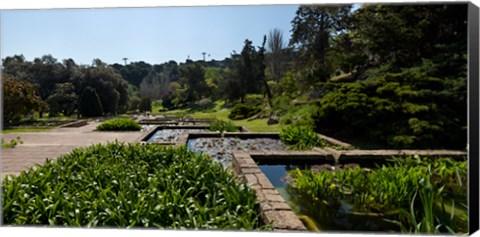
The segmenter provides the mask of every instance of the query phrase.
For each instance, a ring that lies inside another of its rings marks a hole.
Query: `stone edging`
[[[65,124],[59,127],[62,128],[66,128],[75,127],[75,128],[87,125],[88,124],[87,120],[78,120],[80,121],[76,121]]]
[[[259,205],[260,217],[264,223],[273,225],[274,231],[307,231],[307,229],[292,210],[290,206],[288,205],[258,166],[253,159],[248,153],[241,151],[235,151],[233,155],[232,162],[233,172],[245,183],[249,184],[255,190]]]
[[[341,141],[325,135],[317,133],[317,136],[324,140],[328,143],[335,146],[340,146],[345,148],[349,148],[353,147],[352,145]]]

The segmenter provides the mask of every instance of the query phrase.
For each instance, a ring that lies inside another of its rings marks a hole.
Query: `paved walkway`
[[[98,132],[93,130],[101,123],[98,122],[89,122],[88,125],[77,128],[57,128],[50,131],[44,132],[14,133],[2,134],[2,136],[6,142],[19,136],[23,143],[13,148],[1,150],[1,179],[8,174],[18,175],[21,171],[31,168],[35,163],[43,164],[47,158],[52,159],[56,158],[61,155],[67,154],[75,148],[88,146],[92,144],[105,143],[116,140],[126,142],[131,142],[141,137],[144,132]]]

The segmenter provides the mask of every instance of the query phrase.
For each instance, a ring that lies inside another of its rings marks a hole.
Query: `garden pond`
[[[221,163],[225,167],[231,166],[231,162],[233,155],[233,151],[238,150],[246,151],[263,150],[286,150],[287,148],[281,141],[280,139],[270,138],[263,138],[259,137],[255,138],[222,137],[199,137],[197,138],[193,138],[188,140],[187,144],[187,148],[196,152],[200,152],[209,155],[213,159]]]
[[[208,130],[206,129],[185,129],[173,128],[171,129],[165,128],[161,129],[159,129],[152,134],[146,141],[152,143],[176,143],[181,135],[187,133],[208,132]]]
[[[305,193],[305,188],[302,193],[296,185],[294,181],[294,177],[288,173],[298,169],[302,172],[308,170],[315,172],[335,172],[343,169],[354,168],[359,165],[353,164],[347,164],[343,166],[320,165],[280,164],[271,165],[259,164],[259,167],[262,171],[300,219],[306,218],[316,226],[320,231],[350,231],[367,232],[371,231],[390,232],[404,232],[399,224],[394,222],[400,219],[399,209],[391,210],[380,212],[363,211],[355,209],[353,203],[339,197],[328,200],[321,198],[313,198]],[[455,214],[457,232],[465,232],[467,222],[462,218],[468,212],[458,204],[453,208],[449,205],[450,199],[445,206],[448,212],[448,217],[453,211]],[[327,185],[330,188],[335,188],[327,180],[323,180],[323,185]],[[310,189],[306,192],[312,194],[322,191]],[[360,168],[367,172],[371,172],[371,168]],[[438,206],[442,206],[438,200],[434,201]],[[458,198],[462,202],[466,202],[466,199]],[[339,200],[337,202],[332,202],[333,199]]]

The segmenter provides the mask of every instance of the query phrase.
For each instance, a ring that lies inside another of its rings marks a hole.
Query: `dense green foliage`
[[[140,103],[139,106],[139,111],[143,113],[147,112],[148,111],[152,112],[152,103],[150,98],[148,97],[144,98],[142,98]]]
[[[466,97],[466,78],[450,78],[441,79],[439,74],[440,70],[439,65],[434,64],[430,61],[426,61],[418,67],[407,68],[397,73],[391,73],[387,71],[372,72],[366,80],[353,83],[339,84],[330,83],[325,85],[328,91],[320,101],[318,110],[313,116],[318,131],[324,132],[328,134],[343,134],[343,136],[355,136],[359,134],[386,146],[402,148],[431,148],[446,147],[460,149],[465,148],[466,140]]]
[[[414,228],[407,219],[415,218],[419,220],[425,217],[431,219],[429,223],[433,226],[441,225],[437,231],[450,231],[443,224],[447,223],[445,219],[438,219],[445,217],[442,205],[449,200],[454,200],[459,206],[467,204],[467,174],[466,161],[457,161],[447,158],[430,160],[417,158],[396,158],[396,163],[369,170],[365,170],[359,167],[341,169],[333,171],[318,171],[320,172],[293,170],[288,173],[295,179],[292,183],[298,193],[314,202],[326,202],[330,206],[338,207],[342,202],[346,202],[353,206],[353,211],[382,213],[386,214],[399,213],[397,217],[403,222],[394,221],[403,226],[405,231],[408,227]],[[439,214],[437,219],[426,216],[426,212]],[[456,221],[451,217],[448,223],[452,224]],[[412,209],[413,217],[408,215]],[[458,229],[454,232],[466,231]],[[428,232],[433,234],[433,230]],[[433,196],[424,196],[428,194]]]
[[[5,58],[2,64],[4,68],[2,72],[2,77],[9,76],[14,78],[19,81],[23,81],[28,82],[35,86],[35,91],[42,101],[48,103],[49,107],[43,107],[40,111],[40,118],[44,112],[48,112],[52,115],[56,115],[62,113],[66,116],[70,115],[81,106],[78,102],[78,99],[87,87],[94,88],[97,92],[105,114],[113,114],[126,111],[130,94],[128,90],[128,82],[123,79],[113,68],[109,67],[99,59],[95,59],[92,66],[82,66],[76,65],[72,59],[66,59],[62,63],[50,55],[45,55],[40,58],[35,58],[32,62],[28,61],[21,55],[13,55],[15,56]]]
[[[289,149],[296,150],[306,150],[311,149],[314,147],[323,147],[327,144],[320,138],[317,135],[313,130],[307,127],[303,126],[291,126],[281,130],[280,137],[282,141],[289,145]]]
[[[46,101],[50,106],[49,113],[49,117],[54,117],[61,113],[65,116],[69,116],[72,115],[77,107],[78,97],[75,93],[74,86],[72,83],[59,83],[55,84],[55,88],[52,92],[52,94],[47,97]]]
[[[84,117],[91,117],[102,116],[103,114],[103,108],[100,99],[96,90],[96,89],[90,87],[86,87],[83,91],[79,101],[79,114],[80,114]]]
[[[62,113],[67,116],[76,110],[75,98],[79,98],[86,87],[94,88],[97,92],[105,115],[111,115],[135,109],[139,98],[149,97],[154,101],[161,101],[165,110],[195,107],[195,111],[209,109],[209,106],[198,106],[207,101],[225,100],[226,108],[234,107],[230,119],[242,119],[251,117],[253,109],[248,107],[248,97],[253,94],[262,95],[264,99],[261,104],[254,104],[264,112],[251,119],[262,119],[270,115],[280,116],[280,123],[313,127],[315,131],[344,140],[359,147],[464,149],[466,145],[467,129],[467,4],[406,4],[398,5],[364,4],[353,11],[351,5],[300,5],[292,20],[291,36],[287,47],[280,30],[273,28],[257,47],[248,39],[244,40],[242,50],[221,61],[190,60],[180,63],[173,61],[153,65],[140,61],[123,65],[115,64],[109,66],[97,59],[89,66],[78,66],[71,58],[59,63],[49,54],[30,62],[20,55],[5,58],[3,74],[20,81],[27,81],[36,86],[36,94],[49,104],[51,115]],[[39,112],[47,111],[47,107],[42,107]],[[235,106],[240,103],[247,106]],[[370,144],[360,144],[366,141]]]
[[[97,126],[96,130],[101,131],[139,131],[141,130],[141,126],[135,121],[131,119],[125,118],[116,118],[118,119],[114,119],[108,120]]]
[[[311,56],[309,63],[301,61],[302,68],[292,75],[300,84],[297,89],[309,94],[309,99],[319,100],[318,108],[313,117],[316,127],[316,131],[345,139],[368,140],[383,147],[406,148],[439,148],[464,149],[466,145],[466,86],[467,82],[466,71],[467,40],[466,14],[467,4],[393,5],[366,4],[358,10],[345,15],[341,7],[300,7],[292,24],[295,31],[291,41],[299,43],[303,41],[324,46],[309,49],[310,44],[303,44],[302,52]],[[328,34],[330,38],[312,32],[321,32],[321,19],[322,15],[342,16],[327,19],[338,19],[337,35]]]
[[[26,81],[19,81],[7,76],[2,78],[2,82],[3,110],[3,120],[5,124],[14,123],[20,121],[23,115],[33,113],[33,111],[38,111],[47,106],[36,94],[34,86],[30,83]]]
[[[249,186],[237,184],[231,173],[224,171],[220,165],[206,156],[187,151],[185,147],[177,148],[148,145],[129,145],[113,143],[105,145],[95,145],[89,148],[78,149],[53,161],[49,160],[43,166],[23,172],[17,177],[8,177],[3,181],[2,190],[3,220],[5,224],[20,225],[30,224],[37,225],[54,225],[96,227],[102,226],[119,227],[135,227],[219,229],[239,229],[250,230],[261,228],[256,211],[256,200],[254,191]]]
[[[353,204],[355,209],[363,211],[386,212],[394,210],[402,207],[409,207],[410,203],[410,199],[421,186],[421,183],[428,179],[435,188],[444,190],[443,196],[458,196],[463,197],[466,201],[466,181],[467,175],[466,162],[457,162],[447,159],[440,159],[433,161],[420,161],[412,160],[402,165],[383,166],[370,171],[366,171],[359,167],[347,169],[341,169],[333,172],[323,171],[316,173],[309,171],[303,171],[297,170],[291,173],[295,180],[294,183],[299,192],[319,200],[325,200],[333,205],[338,203],[343,200]]]
[[[230,121],[214,120],[210,122],[210,126],[209,129],[211,131],[218,131],[233,132],[237,132],[238,130],[237,126],[236,126]]]
[[[251,117],[261,111],[261,108],[257,106],[253,106],[244,104],[237,104],[231,111],[229,115],[228,116],[229,119],[235,120],[239,120]]]

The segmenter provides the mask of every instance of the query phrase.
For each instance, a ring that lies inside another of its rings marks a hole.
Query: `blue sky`
[[[268,6],[232,6],[186,7],[129,8],[88,9],[26,10],[1,10],[1,57],[23,54],[29,61],[46,54],[50,54],[60,60],[72,58],[79,64],[90,64],[94,58],[98,58],[107,63],[123,63],[122,58],[126,57],[131,61],[144,61],[150,63],[162,63],[172,59],[183,63],[188,56],[194,60],[202,59],[202,52],[206,52],[211,55],[206,60],[214,59],[221,60],[229,56],[233,50],[240,52],[245,39],[253,40],[253,45],[260,46],[264,35],[274,28],[282,29],[285,42],[290,38],[291,23],[298,5],[270,5]]]

